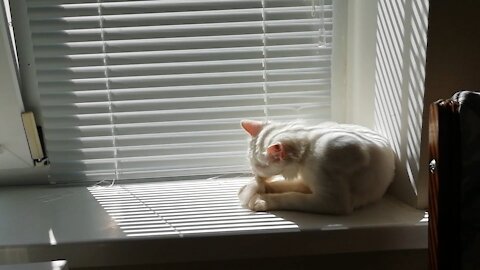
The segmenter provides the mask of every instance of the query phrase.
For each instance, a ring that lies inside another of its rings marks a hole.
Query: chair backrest
[[[463,91],[457,93],[450,99],[437,101],[430,106],[429,130],[430,166],[429,193],[429,255],[430,269],[434,270],[453,269],[480,269],[480,114],[480,94],[476,92]]]
[[[430,167],[429,196],[429,258],[431,270],[448,269],[454,269],[453,267],[459,263],[460,259],[458,252],[459,215],[457,210],[459,192],[456,183],[459,183],[461,163],[460,162],[460,148],[457,144],[459,140],[458,102],[451,100],[441,100],[434,103],[430,106],[429,131]]]

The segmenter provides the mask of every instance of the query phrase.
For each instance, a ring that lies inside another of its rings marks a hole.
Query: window
[[[54,182],[70,181],[128,179],[235,173],[248,171],[245,155],[246,143],[245,136],[239,128],[239,121],[245,118],[279,120],[301,119],[310,122],[319,122],[330,119],[331,66],[333,25],[333,4],[331,0],[204,0],[161,1],[65,0],[20,0],[11,3],[18,18],[29,18],[18,21],[15,28],[27,94],[27,102],[41,116],[48,155],[51,162],[51,177]]]
[[[246,138],[238,126],[238,120],[245,118],[290,120],[299,118],[312,122],[330,119],[365,125],[378,130],[390,139],[401,161],[402,180],[395,182],[394,189],[399,196],[409,190],[406,201],[416,201],[419,194],[426,194],[426,163],[420,162],[426,140],[422,130],[423,90],[428,9],[428,0],[415,0],[400,2],[376,1],[360,4],[355,1],[295,1],[291,0],[205,1],[173,1],[20,0],[11,2],[22,83],[22,96],[26,109],[34,111],[45,132],[48,153],[52,161],[52,181],[151,178],[236,173],[248,170],[245,157]]]

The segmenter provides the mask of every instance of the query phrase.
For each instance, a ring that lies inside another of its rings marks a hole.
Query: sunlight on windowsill
[[[240,187],[247,183],[248,179],[206,180],[118,185],[110,187],[92,187],[88,189],[91,193],[128,237],[133,237],[167,235],[177,235],[181,237],[187,234],[226,233],[248,231],[266,231],[270,230],[299,231],[298,226],[294,223],[270,213],[253,212],[247,209],[242,208],[237,198],[237,194]]]
[[[352,227],[381,226],[404,224],[420,225],[428,223],[428,213],[413,209],[392,198],[385,198],[379,203],[357,210],[354,214],[346,216],[333,216],[284,211],[266,212],[253,212],[240,206],[237,195],[239,188],[248,182],[249,178],[230,178],[227,179],[189,180],[183,181],[129,184],[119,184],[108,187],[101,187],[97,186],[88,188],[91,193],[127,237],[172,236],[182,237],[188,235],[211,234],[231,234],[265,232],[287,232],[319,230],[323,231],[334,230],[346,230]]]

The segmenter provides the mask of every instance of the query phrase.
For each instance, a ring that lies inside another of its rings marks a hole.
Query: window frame
[[[0,76],[2,83],[2,88],[0,92],[0,121],[3,127],[0,131],[0,159],[2,163],[0,166],[0,180],[2,177],[2,172],[20,170],[28,168],[33,165],[33,161],[31,157],[21,116],[21,114],[25,110],[19,92],[19,84],[13,48],[12,49],[7,17],[4,11],[4,4],[2,0],[0,4]]]

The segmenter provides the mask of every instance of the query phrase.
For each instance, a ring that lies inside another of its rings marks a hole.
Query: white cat
[[[244,120],[240,124],[251,137],[249,157],[256,179],[239,190],[239,198],[243,206],[255,211],[284,210],[293,210],[332,214],[344,214],[351,213],[354,209],[379,200],[384,194],[393,179],[395,170],[394,153],[386,139],[373,131],[363,127],[352,125],[329,123],[309,127],[298,124],[272,123]],[[282,180],[275,179],[278,175],[283,176]]]

